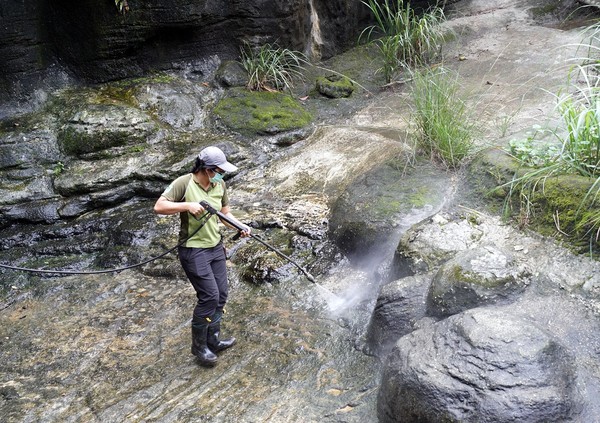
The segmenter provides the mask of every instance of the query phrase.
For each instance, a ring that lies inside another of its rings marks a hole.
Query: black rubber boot
[[[220,339],[220,324],[222,319],[223,311],[216,311],[212,317],[211,316],[211,321],[208,326],[208,332],[207,343],[209,348],[215,353],[226,349],[232,346],[237,342],[235,338]]]
[[[192,354],[196,356],[202,366],[211,367],[217,364],[217,356],[207,347],[207,342],[209,323],[206,319],[201,319],[204,321],[198,321],[194,318],[192,321],[192,345],[191,350]]]

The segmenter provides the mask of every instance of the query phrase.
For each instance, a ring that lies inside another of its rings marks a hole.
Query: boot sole
[[[203,360],[196,356],[196,360],[198,363],[200,365],[204,367],[215,367],[218,361],[217,360],[213,361],[209,361]]]
[[[236,345],[237,344],[237,340],[233,340],[235,341],[230,345],[222,348],[212,348],[209,344],[209,349],[215,353],[216,354],[223,351],[228,349]]]

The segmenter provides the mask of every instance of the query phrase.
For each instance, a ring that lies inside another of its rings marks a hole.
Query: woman
[[[220,339],[220,324],[228,294],[228,287],[225,250],[222,244],[217,215],[207,214],[200,202],[205,201],[245,229],[240,235],[249,236],[251,231],[249,227],[239,222],[230,212],[226,187],[223,176],[226,172],[234,172],[238,168],[227,161],[225,154],[218,147],[210,146],[200,152],[190,173],[177,178],[162,194],[154,206],[154,211],[159,214],[169,215],[179,213],[181,220],[179,239],[181,244],[178,250],[180,262],[197,295],[198,300],[193,313],[192,324],[192,352],[204,366],[214,366],[217,361],[216,353],[234,345],[236,338]]]

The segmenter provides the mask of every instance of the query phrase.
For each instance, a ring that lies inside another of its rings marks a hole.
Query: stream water
[[[200,368],[190,354],[190,320],[194,294],[184,275],[177,271],[174,277],[149,276],[137,271],[127,271],[116,274],[45,278],[37,290],[29,293],[3,312],[3,323],[0,330],[2,381],[0,385],[0,410],[5,422],[153,421],[168,422],[271,422],[298,421],[363,422],[376,420],[375,408],[380,366],[379,360],[365,353],[365,334],[380,285],[388,279],[389,265],[398,239],[403,230],[433,212],[429,206],[409,213],[397,224],[397,233],[370,258],[354,264],[345,259],[312,283],[293,267],[288,279],[282,282],[257,286],[240,282],[232,265],[230,301],[222,329],[224,336],[235,335],[239,344],[220,355],[220,361],[214,369]],[[172,257],[162,260],[161,266],[172,266],[176,260]]]

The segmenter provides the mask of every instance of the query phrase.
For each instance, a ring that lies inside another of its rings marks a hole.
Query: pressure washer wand
[[[263,240],[257,235],[251,233],[250,236],[251,237],[264,245],[271,250],[297,267],[306,277],[311,283],[316,283],[316,279],[306,270],[291,258],[283,253],[279,250]],[[219,211],[214,208],[209,204],[205,201],[201,201],[200,204],[206,211],[212,214],[216,215],[223,221],[236,228],[239,232],[243,232],[245,229],[225,215]]]

